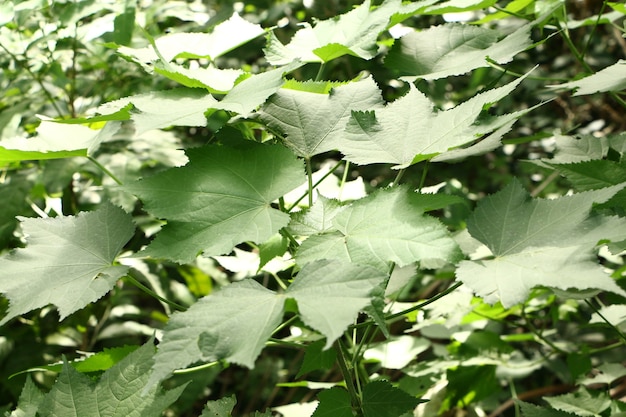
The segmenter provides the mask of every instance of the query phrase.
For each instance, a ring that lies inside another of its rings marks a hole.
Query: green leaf
[[[135,7],[126,7],[123,12],[115,16],[114,23],[113,40],[116,44],[123,45],[129,45],[131,42],[135,24]]]
[[[311,417],[353,417],[352,408],[349,395],[347,391],[340,387],[335,387],[321,391],[318,395],[319,403]]]
[[[211,33],[177,33],[167,34],[154,40],[159,53],[167,63],[177,57],[190,58],[208,58],[212,60],[263,34],[265,30],[260,26],[242,19],[238,14],[234,13],[229,19],[216,26]],[[144,48],[137,48],[121,47],[117,49],[119,53],[143,65],[160,60],[152,45]]]
[[[593,289],[610,291],[622,295],[626,294],[599,266],[593,249],[600,240],[622,240],[626,229],[626,222],[616,217],[589,216],[593,204],[607,200],[624,186],[617,186],[586,192],[551,200],[532,199],[515,179],[502,191],[481,201],[467,223],[470,234],[487,246],[496,258],[491,260],[462,261],[457,271],[457,277],[488,302],[493,303],[500,300],[505,309],[525,300],[531,289],[537,286],[544,286],[564,290],[573,289],[580,290]]]
[[[236,404],[236,399],[234,395],[229,397],[225,397],[215,401],[208,401],[206,404],[200,417],[231,417],[232,410]]]
[[[301,157],[310,158],[315,155],[335,149],[353,110],[365,110],[383,105],[378,87],[371,76],[363,80],[333,88],[329,94],[322,94],[290,89],[282,89],[268,100],[260,113],[260,119],[270,127],[284,133],[284,143]]]
[[[331,19],[316,22],[315,27],[311,27],[308,23],[302,23],[303,27],[296,32],[287,45],[283,45],[273,32],[270,33],[265,51],[266,58],[272,65],[282,65],[297,59],[307,62],[326,62],[347,54],[369,60],[377,55],[378,49],[376,42],[379,34],[386,29],[390,19],[399,9],[401,4],[400,0],[387,0],[377,8],[371,9],[370,0],[366,0],[363,4],[346,13]]]
[[[554,408],[558,410],[574,414],[578,416],[589,416],[600,417],[601,413],[610,407],[611,403],[610,397],[604,393],[596,393],[594,396],[582,387],[579,391],[558,396],[550,397],[544,397],[543,399]]]
[[[321,332],[327,338],[326,349],[330,346],[355,319],[360,311],[369,303],[372,290],[384,280],[385,276],[372,268],[324,260],[309,265],[301,270],[285,294],[278,294],[263,287],[255,281],[249,279],[231,284],[222,290],[201,299],[184,313],[175,313],[165,327],[164,335],[155,358],[154,371],[149,386],[163,379],[172,371],[199,361],[213,361],[222,359],[252,368],[265,343],[280,323],[286,298],[296,299],[299,312],[305,324]]]
[[[298,378],[312,371],[319,370],[327,370],[332,368],[336,360],[336,351],[333,349],[324,350],[325,342],[324,340],[319,340],[306,347],[303,362],[296,376]]]
[[[26,248],[16,250],[0,259],[0,291],[6,295],[10,302],[8,313],[0,322],[4,324],[12,318],[52,303],[58,307],[61,319],[97,300],[109,291],[118,279],[126,273],[127,267],[112,264],[117,255],[133,234],[134,228],[130,217],[120,209],[109,204],[104,204],[98,211],[81,213],[76,216],[44,219],[32,219],[20,218],[28,243]]]
[[[408,411],[412,411],[419,403],[424,402],[393,386],[388,381],[372,381],[363,388],[363,394],[362,407],[364,417],[396,417]]]
[[[289,240],[285,237],[279,234],[276,234],[270,238],[270,239],[263,243],[259,247],[259,271],[270,261],[276,257],[279,257],[284,255],[288,248]]]
[[[428,7],[423,13],[426,14],[440,15],[450,13],[457,13],[476,10],[486,9],[495,4],[498,0],[447,0]]]
[[[154,350],[153,341],[151,340],[104,373],[97,382],[77,371],[66,362],[56,382],[39,407],[38,414],[43,417],[51,416],[74,416],[78,417],[87,416],[130,417],[157,416],[178,398],[184,389],[185,385],[180,386],[164,393],[156,386],[148,390],[142,396],[142,391],[150,375],[149,371],[153,361]]]
[[[132,103],[133,109],[127,116],[135,123],[136,133],[138,135],[149,130],[164,128],[174,125],[179,126],[206,126],[205,112],[211,108],[217,108],[219,102],[209,94],[200,90],[178,88],[170,90],[151,92],[127,97],[101,105],[94,111],[101,115],[117,115]]]
[[[225,94],[235,86],[237,80],[246,73],[239,69],[220,69],[210,64],[205,68],[193,68],[195,69],[186,68],[181,65],[170,63],[157,62],[154,67],[155,72],[162,75],[187,87],[194,88],[204,88],[212,93]]]
[[[328,199],[320,194],[312,207],[305,211],[295,213],[291,216],[291,220],[289,224],[289,229],[291,233],[302,236],[306,236],[333,231],[334,229],[332,221],[343,208],[341,202],[333,199]]]
[[[444,226],[435,219],[424,215],[421,209],[420,195],[408,191],[403,186],[381,190],[372,195],[357,201],[339,211],[332,219],[333,230],[307,238],[300,247],[296,255],[297,262],[301,265],[320,259],[338,259],[364,265],[371,265],[387,273],[390,262],[395,262],[399,267],[418,261],[442,260],[447,261],[454,260],[458,254],[456,243],[452,240]]]
[[[557,89],[576,89],[574,96],[587,95],[599,92],[610,92],[608,91],[618,92],[626,88],[626,60],[619,60],[618,62],[595,73],[579,80],[561,84],[548,86]]]
[[[209,255],[220,255],[231,251],[234,246],[245,241],[264,242],[289,222],[289,216],[270,206],[272,202],[301,184],[305,181],[303,163],[284,147],[250,143],[240,150],[226,147],[210,146],[187,150],[190,161],[185,167],[174,168],[125,187],[130,192],[142,199],[147,211],[158,217],[167,219],[168,223],[144,252],[148,256],[170,259],[180,263],[190,263],[202,250]]]
[[[10,417],[37,417],[37,411],[44,398],[44,394],[37,387],[33,382],[30,376],[26,378],[26,382],[19,397],[17,408],[11,413]]]
[[[561,174],[565,176],[576,189],[582,191],[598,189],[626,182],[626,162],[620,163],[608,160],[590,160],[576,163],[566,164],[549,164],[558,170]]]
[[[112,137],[120,127],[120,123],[107,123],[102,129],[97,130],[81,125],[69,125],[49,120],[45,118],[37,128],[37,135],[33,138],[16,138],[0,141],[0,165],[8,162],[30,160],[55,159],[90,155],[98,148],[100,143]]]
[[[594,368],[594,374],[592,377],[580,378],[577,382],[582,385],[603,384],[611,385],[615,381],[625,376],[626,376],[626,367],[620,363],[604,363]]]
[[[396,42],[385,59],[385,65],[393,70],[399,71],[403,80],[414,82],[418,78],[432,80],[466,73],[477,68],[490,66],[488,60],[503,64],[510,62],[514,56],[531,45],[530,33],[533,23],[521,27],[509,35],[503,38],[499,32],[493,29],[471,25],[457,24],[445,24],[417,32],[411,32]]]
[[[297,301],[299,313],[305,323],[326,336],[326,343],[324,349],[330,348],[332,344],[354,320],[360,311],[371,303],[371,292],[386,279],[386,275],[373,268],[347,263],[325,260],[321,260],[305,265],[287,291],[285,296],[293,298]]]
[[[570,413],[538,406],[533,404],[527,403],[517,400],[516,402],[520,407],[523,417],[573,417],[576,415]]]
[[[352,112],[352,117],[348,123],[344,136],[340,143],[339,149],[349,160],[358,164],[389,163],[395,164],[394,169],[405,168],[415,163],[431,158],[447,151],[470,143],[481,136],[500,128],[522,114],[516,114],[494,117],[484,125],[476,124],[478,117],[486,107],[511,93],[524,77],[522,77],[504,86],[481,93],[449,110],[433,112],[433,103],[411,83],[409,93],[379,110],[364,112]]]

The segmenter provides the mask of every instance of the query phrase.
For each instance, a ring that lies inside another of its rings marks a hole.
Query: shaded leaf
[[[317,370],[326,370],[330,369],[334,366],[336,359],[336,351],[333,349],[324,350],[325,342],[324,340],[319,340],[306,347],[303,362],[295,378],[299,378],[309,372]]]
[[[243,241],[263,242],[288,223],[289,216],[270,206],[272,202],[305,181],[302,162],[284,147],[249,143],[245,148],[235,149],[225,147],[209,146],[187,150],[191,162],[183,167],[171,169],[125,187],[129,191],[143,200],[147,211],[158,217],[167,219],[168,223],[160,232],[144,253],[153,257],[171,259],[180,263],[191,262],[202,250],[209,255],[220,255],[231,251],[234,246]]]
[[[520,407],[523,416],[526,417],[573,417],[577,415],[565,412],[544,407],[540,407],[536,405],[520,401],[515,401]]]
[[[284,134],[284,143],[300,156],[306,158],[335,149],[353,110],[365,110],[377,107],[383,103],[378,87],[371,76],[366,79],[333,88],[328,95],[292,89],[282,89],[268,100],[260,113],[260,119],[270,127],[278,130]]]
[[[26,378],[26,382],[21,392],[16,409],[8,417],[37,417],[37,411],[44,398],[44,393],[40,391],[38,387],[33,382],[30,376]]]
[[[589,216],[593,204],[606,201],[623,186],[616,186],[551,200],[532,199],[516,180],[501,191],[481,201],[468,221],[468,229],[471,235],[486,245],[496,258],[490,260],[462,261],[457,270],[457,277],[488,302],[493,303],[500,300],[505,308],[524,301],[533,287],[543,286],[564,290],[585,290],[592,289],[609,291],[626,296],[625,292],[604,272],[598,263],[593,249],[600,240],[622,240],[626,229],[626,222],[616,217]]]
[[[229,396],[231,397],[224,397],[218,400],[214,401],[209,401],[206,403],[202,413],[199,417],[231,417],[231,413],[233,409],[236,404],[236,399],[234,395]]]
[[[338,387],[334,387],[329,389],[321,391],[318,395],[319,403],[311,417],[353,417],[349,393],[344,388]]]
[[[419,403],[424,402],[393,386],[388,381],[372,381],[363,388],[363,394],[362,407],[364,417],[396,417],[408,411],[412,411]]]
[[[57,305],[61,319],[97,300],[109,291],[118,279],[126,273],[127,267],[113,264],[118,253],[133,234],[134,228],[130,216],[118,208],[109,204],[104,204],[98,211],[81,213],[76,216],[42,219],[20,218],[28,243],[26,248],[16,250],[0,258],[0,291],[6,295],[10,302],[8,313],[0,322],[2,324],[19,315],[50,304]]]

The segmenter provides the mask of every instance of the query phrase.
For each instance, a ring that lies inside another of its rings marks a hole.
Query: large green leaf
[[[333,211],[332,229],[324,233],[311,236],[302,243],[296,255],[297,262],[302,265],[318,259],[338,259],[354,263],[373,266],[387,272],[390,262],[395,262],[399,267],[418,261],[426,262],[436,260],[450,261],[456,259],[458,252],[456,244],[449,235],[445,227],[435,219],[424,215],[421,195],[407,191],[403,186],[381,190],[338,211]],[[313,209],[311,215],[316,215],[318,209]],[[300,222],[308,223],[307,217]]]
[[[523,26],[504,38],[496,30],[478,26],[459,24],[447,24],[416,32],[411,32],[395,42],[393,47],[385,59],[385,65],[403,75],[402,79],[414,82],[417,78],[432,80],[466,73],[477,68],[490,66],[487,59],[503,64],[511,61],[514,56],[525,49],[531,44],[530,31],[533,25],[529,24]]]
[[[364,112],[353,112],[338,149],[351,161],[360,164],[387,163],[397,164],[392,168],[400,169],[450,150],[473,142],[478,138],[500,128],[524,113],[494,117],[481,124],[476,123],[478,118],[486,107],[511,93],[518,84],[522,81],[523,77],[504,86],[484,92],[453,108],[445,111],[433,111],[434,104],[411,83],[409,93],[379,110]]]
[[[622,295],[626,294],[598,265],[593,249],[600,240],[622,241],[626,230],[626,221],[615,217],[589,216],[593,204],[608,200],[624,186],[615,186],[551,200],[532,199],[517,181],[513,181],[504,190],[481,201],[468,221],[468,229],[471,235],[486,245],[496,258],[490,260],[462,261],[457,271],[457,277],[491,304],[500,300],[505,308],[524,301],[533,287],[543,286],[567,290],[584,290],[593,289],[610,291]]]
[[[280,323],[286,298],[292,298],[296,300],[300,314],[304,323],[321,332],[327,339],[326,347],[330,346],[354,320],[360,311],[371,302],[370,292],[385,279],[385,275],[374,269],[335,261],[324,260],[310,264],[300,271],[286,293],[278,294],[263,287],[255,281],[249,279],[232,284],[217,293],[204,297],[185,312],[173,314],[164,331],[164,336],[159,346],[151,382],[155,383],[163,379],[172,371],[199,361],[209,361],[223,359],[252,368],[265,343]]]
[[[382,100],[379,90],[373,78],[369,77],[363,80],[336,87],[328,94],[321,94],[291,89],[282,89],[269,99],[263,107],[259,118],[271,127],[280,131],[285,135],[284,141],[297,155],[307,158],[337,148],[338,140],[342,135],[353,110],[366,110],[382,106]]]
[[[299,59],[305,62],[326,62],[347,54],[367,59],[373,58],[378,53],[377,38],[381,31],[385,30],[391,17],[401,10],[401,0],[387,0],[377,8],[371,9],[370,0],[366,1],[352,10],[335,18],[316,22],[315,26],[311,27],[308,23],[303,23],[304,27],[298,30],[287,45],[283,45],[272,31],[270,34],[265,52],[267,60],[274,65],[282,65],[291,62],[295,59]]]
[[[134,228],[130,217],[120,209],[109,204],[104,204],[98,211],[81,213],[76,216],[44,219],[31,219],[21,218],[23,231],[27,238],[28,245],[0,258],[0,291],[11,301],[7,315],[0,321],[0,325],[5,323],[13,317],[50,304],[58,306],[61,319],[97,300],[109,291],[118,279],[126,273],[127,267],[112,264],[118,253],[133,234]]]
[[[127,191],[135,194],[143,200],[147,211],[158,217],[167,219],[168,223],[143,254],[154,257],[171,259],[181,263],[191,262],[202,250],[210,255],[219,255],[229,252],[237,244],[246,241],[263,242],[288,223],[290,216],[271,207],[272,202],[301,184],[305,181],[303,165],[290,151],[281,146],[262,145],[250,143],[246,148],[235,148],[211,146],[187,150],[191,162],[184,167],[174,168],[125,187]]]
[[[599,92],[610,92],[608,91],[618,92],[626,88],[626,60],[619,60],[618,62],[595,73],[579,80],[552,86],[552,88],[565,89],[576,89],[574,96],[587,95]]]
[[[164,393],[155,386],[141,394],[143,389],[150,375],[150,369],[153,363],[154,347],[151,339],[147,344],[141,347],[104,373],[96,383],[89,377],[78,372],[66,362],[54,386],[41,403],[37,414],[42,417],[65,416],[135,417],[160,416],[164,410],[178,398],[186,386],[183,385]]]

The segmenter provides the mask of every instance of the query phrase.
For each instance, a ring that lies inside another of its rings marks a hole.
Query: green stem
[[[553,349],[553,351],[557,352],[561,354],[567,354],[567,352],[557,346],[552,342],[543,336],[539,330],[533,325],[531,319],[530,321],[525,312],[524,305],[521,310],[521,316],[526,323],[526,325],[530,331],[536,338],[544,343]]]
[[[88,159],[97,166],[100,170],[111,178],[119,185],[123,185],[123,183],[109,170],[103,165],[94,158],[90,156],[87,156]]]
[[[186,307],[164,298],[159,295],[151,289],[144,285],[139,280],[132,276],[132,272],[126,275],[126,276],[133,285],[134,285],[149,295],[169,305],[175,309],[179,311],[186,311],[187,309]]]
[[[394,314],[392,314],[386,317],[386,321],[392,320],[405,315],[412,312],[420,309],[440,299],[449,294],[464,284],[459,281],[450,287],[440,293],[419,304]]]
[[[341,341],[338,339],[335,345],[335,347],[337,354],[337,360],[340,370],[342,374],[348,391],[350,396],[352,406],[354,411],[361,412],[361,401],[355,387],[353,378],[352,374],[349,369],[345,357],[345,353],[344,348]]]
[[[314,184],[313,183],[313,188],[315,188],[329,176],[336,171],[337,168],[341,165],[342,161],[339,161],[336,165],[331,168],[328,173],[327,173]],[[309,194],[308,190],[307,192],[300,196],[286,211],[288,213],[292,211],[303,199],[309,195]]]
[[[594,35],[597,27],[599,26],[602,15],[603,15],[607,5],[605,0],[604,2],[603,0],[602,5],[597,17],[596,22],[593,26],[590,33],[586,43],[582,51],[581,55],[583,58],[586,54],[590,45]]]
[[[209,369],[220,364],[220,361],[214,361],[208,363],[189,368],[181,369],[173,371],[173,374],[178,375],[187,374],[204,370]]]
[[[398,173],[393,181],[393,186],[397,186],[406,171],[406,169],[402,169],[398,171]]]
[[[338,194],[337,199],[341,201],[341,198],[345,184],[346,184],[350,166],[350,161],[346,160],[346,164],[345,165],[344,170],[340,184],[339,190]]]
[[[323,73],[325,69],[326,64],[327,63],[323,62],[321,63],[315,78],[315,81],[319,81],[322,79]]]
[[[420,181],[419,188],[418,186],[418,190],[420,193],[425,183],[425,181],[429,166],[429,163],[428,159],[425,163]]]
[[[311,162],[310,158],[306,158],[308,159],[305,159],[305,163],[307,175],[308,185],[308,206],[312,208],[313,202],[313,184],[312,169]]]

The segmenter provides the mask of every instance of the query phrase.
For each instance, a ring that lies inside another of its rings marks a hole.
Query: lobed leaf
[[[180,263],[190,263],[201,251],[211,255],[220,255],[231,251],[235,245],[245,241],[264,242],[289,222],[289,215],[271,207],[272,202],[301,184],[305,181],[303,163],[284,147],[251,143],[240,149],[212,146],[187,150],[190,161],[187,166],[171,169],[123,188],[142,199],[147,211],[158,217],[167,219],[168,223],[143,253],[148,256],[170,259]]]
[[[74,216],[44,219],[32,219],[20,218],[23,230],[28,242],[26,248],[16,250],[0,258],[0,292],[4,293],[10,302],[7,315],[0,321],[0,325],[19,315],[50,304],[58,307],[61,319],[97,300],[109,291],[118,279],[126,273],[128,267],[113,265],[117,255],[133,233],[134,227],[130,216],[118,208],[110,204],[105,204],[95,212],[84,212]]]

